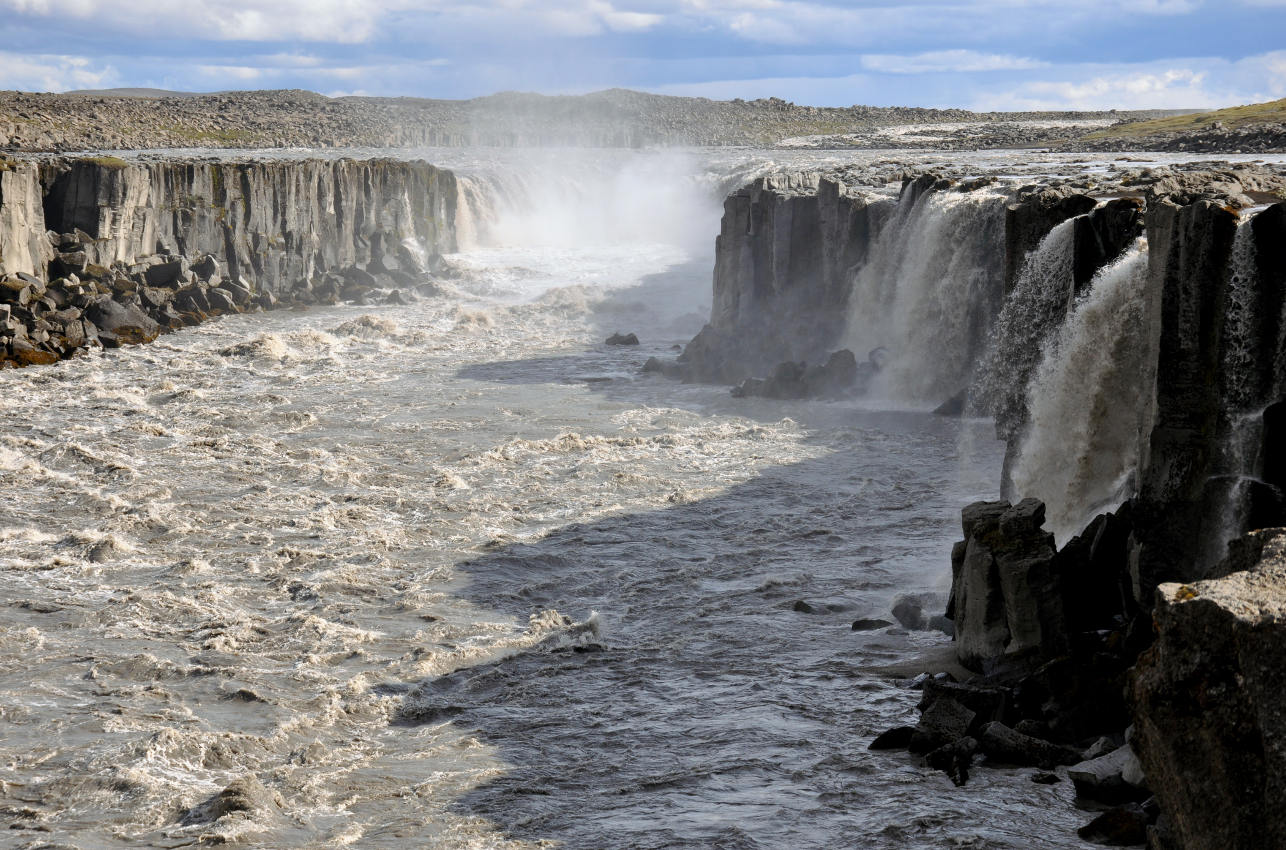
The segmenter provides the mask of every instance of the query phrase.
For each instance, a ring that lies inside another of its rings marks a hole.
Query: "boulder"
[[[212,255],[206,253],[191,264],[191,270],[199,280],[209,283],[218,283],[221,269],[218,259]]]
[[[189,270],[187,261],[181,257],[147,266],[143,272],[147,285],[157,287],[163,287],[176,288],[181,285]]]
[[[605,340],[605,344],[616,346],[636,346],[640,344],[639,340],[636,334],[632,333],[624,334],[618,332],[613,334]]]
[[[221,287],[212,287],[206,291],[206,299],[210,307],[210,312],[215,315],[226,314],[234,314],[240,312],[237,304],[231,292]]]
[[[1106,846],[1136,846],[1148,843],[1148,827],[1153,819],[1143,806],[1135,804],[1110,809],[1097,817],[1087,825],[1078,830],[1078,836],[1087,841]]]
[[[1026,766],[1036,766],[1047,770],[1059,765],[1072,765],[1081,761],[1080,752],[1074,748],[1054,744],[1020,733],[997,720],[982,726],[977,736],[980,748],[990,759],[1003,763]]]
[[[975,712],[953,699],[946,697],[936,700],[924,711],[909,744],[909,748],[914,752],[923,754],[932,751],[966,736],[974,722],[976,716]]]
[[[867,747],[871,750],[878,750],[905,749],[909,747],[916,731],[916,727],[910,726],[900,726],[887,730],[876,737]]]
[[[945,772],[957,787],[964,786],[968,781],[972,758],[979,748],[978,741],[971,737],[964,737],[938,748],[926,755],[925,766]]]
[[[1070,766],[1067,773],[1080,797],[1112,804],[1145,801],[1152,793],[1144,786],[1134,784],[1126,778],[1137,779],[1140,775],[1137,758],[1129,746],[1122,746],[1105,755]]]
[[[152,341],[160,334],[160,326],[137,306],[130,304],[122,304],[105,295],[100,295],[90,299],[84,310],[84,318],[95,326],[99,340],[105,345],[138,344]]]

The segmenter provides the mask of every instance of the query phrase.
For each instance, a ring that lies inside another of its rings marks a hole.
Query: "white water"
[[[1045,501],[1048,527],[1062,546],[1097,514],[1114,509],[1132,488],[1139,444],[1138,410],[1143,405],[1146,343],[1144,291],[1148,258],[1146,242],[1142,237],[1116,261],[1096,274],[1086,295],[1076,302],[1064,325],[1049,339],[1028,388],[1029,425],[1012,470],[1016,493]]]
[[[1079,848],[1070,784],[1034,785],[1027,770],[993,770],[961,790],[908,755],[868,753],[871,735],[914,718],[917,695],[873,668],[948,647],[941,634],[850,631],[852,618],[885,615],[897,593],[944,591],[960,505],[993,494],[999,458],[987,424],[854,405],[731,399],[723,387],[686,386],[639,372],[644,360],[690,338],[691,304],[709,301],[710,261],[655,228],[585,241],[508,230],[500,202],[482,207],[484,241],[452,260],[459,274],[438,282],[449,294],[399,307],[341,307],[225,318],[140,347],[0,376],[0,480],[12,496],[0,521],[0,798],[14,846],[141,847],[226,841],[243,847],[608,848],[774,847],[987,848]],[[214,817],[211,800],[230,782],[250,774],[268,790],[245,810]],[[718,219],[651,207],[649,211],[714,238]],[[606,348],[600,341],[616,328],[640,333],[639,349]],[[719,179],[699,170],[672,185],[710,185]]]
[[[1251,224],[1253,217],[1247,216],[1240,221],[1235,235],[1230,259],[1227,289],[1227,304],[1223,333],[1224,356],[1221,365],[1222,390],[1226,408],[1232,411],[1240,411],[1256,402],[1259,391],[1254,379],[1261,373],[1255,361],[1261,349],[1258,330],[1260,292],[1256,275],[1255,246]]]
[[[844,343],[860,355],[880,346],[888,349],[892,357],[873,389],[876,396],[892,401],[936,405],[965,387],[986,337],[989,318],[999,307],[1002,284],[1004,195],[987,189],[972,192],[938,191],[913,199],[905,195],[881,229],[855,279]]]
[[[1261,373],[1257,359],[1264,350],[1259,331],[1261,292],[1256,271],[1256,259],[1251,216],[1243,216],[1234,237],[1229,264],[1223,334],[1223,358],[1220,365],[1223,408],[1228,416],[1227,433],[1214,462],[1215,478],[1221,490],[1210,532],[1205,539],[1204,564],[1215,565],[1226,555],[1228,543],[1245,532],[1251,488],[1262,473],[1260,451],[1263,435],[1262,391],[1256,379]]]
[[[994,326],[991,343],[978,370],[973,389],[971,403],[981,412],[992,413],[1003,419],[1014,416],[1024,403],[1028,384],[1048,338],[1057,327],[1057,317],[1064,316],[1074,296],[1073,263],[1073,241],[1075,222],[1074,217],[1057,224],[1025,258],[1012,291],[1006,299]]]

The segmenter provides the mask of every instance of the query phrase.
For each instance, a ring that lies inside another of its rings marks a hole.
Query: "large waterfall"
[[[1073,270],[1073,240],[1075,219],[1068,219],[1054,227],[1025,259],[1017,280],[996,321],[992,342],[979,368],[972,390],[971,406],[980,412],[993,414],[1002,424],[1024,417],[1027,384],[1040,359],[1041,352],[1048,337],[1056,330],[1074,295]]]
[[[905,192],[870,248],[865,261],[855,273],[845,345],[862,354],[879,346],[889,350],[889,365],[874,390],[882,396],[901,401],[937,403],[966,387],[1002,295],[1002,241],[1006,195],[986,189],[970,192],[953,191]]]
[[[1050,338],[1026,391],[1030,421],[1012,472],[1017,493],[1042,499],[1047,505],[1048,524],[1061,544],[1080,531],[1095,514],[1114,508],[1131,490],[1139,443],[1138,412],[1143,400],[1146,344],[1144,285],[1148,258],[1146,241],[1141,240],[1096,276],[1061,328]]]

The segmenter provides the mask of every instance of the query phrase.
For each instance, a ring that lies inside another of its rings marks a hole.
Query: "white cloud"
[[[885,73],[908,74],[953,72],[958,73],[1009,70],[1026,70],[1046,67],[1048,63],[1029,58],[998,54],[986,54],[963,49],[927,52],[908,56],[889,54],[868,54],[861,57],[861,64],[864,69]]]
[[[84,88],[100,88],[111,84],[116,77],[116,71],[110,66],[96,66],[87,57],[50,54],[22,54],[0,51],[0,89],[9,89],[56,92]]]
[[[990,87],[969,105],[975,109],[1085,109],[1216,108],[1265,101],[1286,96],[1286,51],[1276,51],[1232,61],[1203,57],[1132,64],[1102,65],[1075,65],[1050,68],[1043,79],[1027,79],[1007,87]]]

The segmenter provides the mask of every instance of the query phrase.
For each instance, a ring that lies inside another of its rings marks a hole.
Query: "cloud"
[[[999,54],[986,54],[968,50],[956,50],[934,51],[908,56],[889,54],[868,54],[861,57],[861,64],[864,69],[877,72],[903,74],[938,73],[950,72],[961,73],[1007,70],[1026,70],[1046,67],[1049,63],[1028,58]]]
[[[111,84],[116,78],[116,70],[110,66],[97,66],[87,57],[50,54],[22,54],[0,51],[0,89],[56,92],[84,88],[98,88]]]

